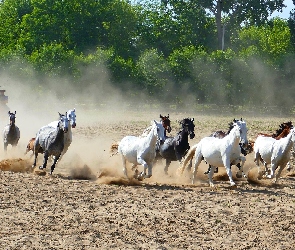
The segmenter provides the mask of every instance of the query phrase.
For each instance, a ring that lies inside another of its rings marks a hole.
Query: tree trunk
[[[221,50],[223,49],[223,33],[221,21],[221,14],[222,4],[222,0],[218,0],[217,3],[217,7],[216,16],[215,14],[217,28],[218,44],[218,49]]]

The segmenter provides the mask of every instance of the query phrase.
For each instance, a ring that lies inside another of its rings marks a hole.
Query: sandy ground
[[[139,135],[149,124],[152,119],[158,119],[159,113],[143,113],[139,115],[134,113],[108,114],[99,115],[89,123],[87,112],[77,116],[78,125],[73,131],[73,142],[68,152],[56,168],[52,176],[45,172],[31,169],[33,159],[24,154],[26,142],[34,135],[23,133],[18,147],[14,150],[10,148],[7,155],[1,154],[0,170],[0,245],[1,249],[231,249],[294,249],[295,239],[294,232],[295,226],[294,211],[295,205],[294,172],[284,172],[277,185],[270,180],[256,180],[257,170],[254,165],[253,154],[248,155],[245,168],[250,178],[235,179],[238,188],[231,189],[223,168],[215,176],[215,188],[209,188],[207,177],[203,173],[208,167],[203,162],[198,172],[198,183],[191,185],[191,174],[186,172],[181,176],[176,174],[179,165],[176,161],[171,164],[168,175],[164,175],[164,161],[154,166],[152,177],[141,182],[128,180],[123,176],[120,155],[110,156],[110,146],[126,135]],[[218,129],[227,130],[227,125],[233,117],[215,117],[169,112],[172,123],[172,135],[176,134],[179,128],[178,120],[188,117],[195,118],[195,138],[190,141],[192,146],[203,137]],[[269,118],[246,117],[249,138],[254,138],[258,132],[273,133],[280,123],[291,120],[287,117],[281,118]],[[40,154],[39,163],[43,160]]]

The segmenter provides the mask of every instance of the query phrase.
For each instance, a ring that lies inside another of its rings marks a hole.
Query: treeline
[[[131,97],[143,92],[150,98],[160,99],[164,102],[169,102],[181,105],[188,102],[241,105],[293,105],[295,53],[295,17],[292,12],[288,20],[278,18],[270,19],[270,15],[276,10],[282,10],[283,0],[262,1],[258,0],[225,1],[195,0],[153,0],[149,1],[105,0],[63,0],[59,1],[49,0],[1,0],[0,5],[0,57],[1,71],[27,78],[34,77],[67,77],[72,84],[79,89],[99,84],[100,75],[106,75],[108,83],[123,91]],[[46,88],[46,80],[41,85]]]

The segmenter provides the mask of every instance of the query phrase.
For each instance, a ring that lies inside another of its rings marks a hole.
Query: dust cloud
[[[194,108],[198,101],[198,97],[192,95],[189,86],[185,82],[181,88],[172,81],[168,84],[162,100],[157,102],[147,102],[150,100],[144,92],[139,92],[138,95],[132,97],[128,90],[129,85],[125,82],[125,92],[119,88],[110,83],[110,75],[107,69],[101,65],[98,69],[92,66],[83,70],[83,75],[79,83],[72,82],[67,76],[58,78],[49,78],[37,76],[31,78],[16,76],[6,70],[0,71],[0,83],[1,89],[5,89],[8,97],[8,106],[10,111],[16,111],[16,124],[20,129],[21,137],[17,147],[13,149],[9,146],[6,156],[0,146],[0,160],[11,160],[13,165],[15,159],[21,159],[26,166],[31,166],[34,159],[30,157],[31,152],[25,155],[26,146],[29,140],[36,135],[37,131],[43,126],[58,119],[58,112],[63,113],[75,107],[77,116],[77,127],[73,129],[73,141],[68,151],[58,164],[54,172],[77,179],[95,180],[99,179],[102,183],[126,183],[121,169],[122,163],[120,157],[116,156],[110,157],[110,150],[112,143],[120,140],[123,136],[131,134],[138,135],[144,128],[148,126],[151,120],[159,118],[159,114],[169,114],[172,110],[177,117],[173,118],[174,126],[178,125],[176,119],[180,117],[192,117],[197,114]],[[248,92],[241,93],[243,98],[253,94],[259,99],[273,99],[273,93],[278,94],[275,74],[260,64],[258,60],[253,60],[252,76],[250,78]],[[164,175],[163,167],[154,166],[154,174],[149,181],[154,182],[164,181],[170,183],[187,183],[191,180],[185,175],[181,177],[174,175],[179,163],[171,164],[168,177]],[[204,84],[209,84],[208,80],[213,82],[212,87],[218,86],[218,88],[212,88],[217,100],[224,103],[234,104],[224,96],[220,90],[224,81],[221,74],[217,73],[215,79],[204,79]],[[167,99],[177,96],[181,100],[185,100],[186,106],[182,109],[177,109],[175,105],[167,104]],[[233,66],[235,70],[234,74],[246,77],[241,69],[244,66],[237,61]],[[8,123],[8,114],[0,114],[0,128]],[[193,64],[196,76],[205,69],[199,64]],[[261,93],[255,89],[251,89],[251,82],[260,82],[261,88]],[[41,153],[38,157],[38,166],[44,161]],[[131,185],[137,185],[136,181],[127,182]],[[289,102],[289,98],[283,98],[284,102]],[[13,171],[20,171],[18,166]],[[201,138],[196,138],[195,142]],[[178,132],[174,129],[173,133]]]

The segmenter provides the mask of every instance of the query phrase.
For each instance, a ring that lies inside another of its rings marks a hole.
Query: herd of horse
[[[72,132],[71,128],[76,128],[76,116],[75,109],[70,109],[64,114],[59,113],[59,120],[50,123],[40,128],[36,134],[36,137],[30,139],[26,149],[26,153],[33,150],[34,161],[32,168],[35,168],[37,162],[38,154],[44,154],[43,165],[38,167],[41,170],[46,168],[49,157],[53,157],[53,164],[51,165],[50,174],[52,174],[59,159],[60,160],[67,151],[72,141]],[[7,146],[10,145],[13,147],[17,146],[18,142],[20,138],[20,132],[19,128],[15,125],[15,119],[16,111],[13,113],[9,111],[8,113],[9,117],[9,124],[4,127],[3,134],[4,148],[5,154],[7,151]]]
[[[237,178],[247,177],[243,169],[246,159],[246,155],[254,151],[254,161],[258,169],[258,179],[265,178],[273,179],[276,183],[283,169],[287,166],[287,170],[291,168],[290,162],[291,152],[294,146],[295,136],[295,131],[292,122],[286,122],[279,125],[279,129],[271,135],[259,133],[254,141],[248,141],[247,134],[247,127],[246,123],[242,118],[238,120],[235,119],[229,123],[229,128],[227,132],[221,131],[217,131],[201,139],[197,144],[190,146],[189,140],[195,137],[194,129],[195,127],[193,118],[185,118],[180,121],[180,128],[175,136],[167,136],[171,131],[171,122],[168,115],[165,116],[160,115],[161,121],[152,120],[150,126],[145,130],[141,136],[126,136],[117,144],[112,146],[111,151],[116,150],[121,156],[123,164],[123,172],[126,177],[129,178],[127,171],[127,162],[132,164],[133,178],[140,180],[151,177],[154,164],[161,159],[165,159],[166,163],[164,169],[165,174],[168,174],[168,170],[172,161],[177,161],[180,165],[176,173],[183,174],[185,168],[192,173],[192,183],[195,184],[197,171],[201,162],[204,161],[209,165],[208,170],[205,172],[208,176],[210,186],[214,186],[213,181],[213,177],[214,173],[218,172],[218,168],[225,167],[231,186],[237,185],[233,180],[231,166],[236,165],[238,169]],[[50,174],[52,174],[57,163],[67,151],[72,141],[72,128],[76,128],[76,116],[75,109],[70,109],[64,114],[59,114],[59,119],[48,124],[40,128],[36,134],[36,137],[31,138],[27,146],[26,153],[32,150],[34,158],[33,168],[35,168],[37,163],[38,154],[43,154],[43,164],[38,168],[42,170],[47,167],[48,160],[51,156],[53,160],[50,170]],[[9,124],[4,127],[3,134],[4,149],[5,153],[9,144],[13,147],[17,145],[20,138],[20,129],[15,125],[16,111],[14,113],[9,111]],[[260,163],[264,164],[264,171],[260,170]],[[143,172],[138,170],[139,165],[143,166]],[[194,164],[191,163],[195,157]],[[277,174],[275,173],[278,168]]]
[[[246,159],[246,155],[254,151],[254,161],[258,169],[258,179],[265,178],[274,179],[275,184],[286,166],[290,169],[290,162],[291,152],[294,146],[295,136],[295,130],[291,122],[286,122],[281,124],[273,135],[259,133],[255,141],[248,141],[246,123],[243,119],[237,120],[235,119],[229,123],[229,128],[227,132],[221,131],[217,131],[210,135],[201,139],[198,143],[192,146],[189,145],[189,139],[195,138],[194,127],[194,119],[186,118],[180,121],[181,128],[175,136],[167,136],[166,133],[171,131],[171,127],[168,113],[168,117],[160,115],[161,121],[154,120],[149,128],[147,128],[141,136],[126,136],[119,142],[111,146],[111,151],[117,150],[122,158],[124,175],[129,178],[126,167],[126,162],[132,163],[133,178],[140,180],[152,177],[152,166],[160,159],[166,159],[164,171],[167,175],[169,166],[172,161],[178,161],[180,165],[177,171],[178,174],[183,174],[185,168],[192,173],[192,184],[195,184],[198,167],[203,160],[209,165],[208,170],[203,174],[208,174],[209,185],[213,187],[213,175],[217,172],[219,167],[225,167],[231,186],[236,186],[232,176],[231,166],[236,165],[238,169],[237,178],[247,177],[243,169]],[[264,166],[264,171],[260,171],[259,163],[261,162]],[[143,165],[143,171],[139,172],[137,166]],[[191,163],[194,157],[194,164]],[[275,173],[278,168],[277,175]],[[267,167],[270,163],[270,168]]]

